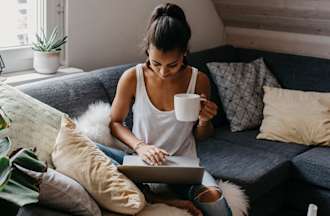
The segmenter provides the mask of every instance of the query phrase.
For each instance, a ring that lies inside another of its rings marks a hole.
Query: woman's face
[[[148,51],[149,53],[150,68],[162,79],[172,79],[176,77],[179,73],[182,65],[183,65],[183,57],[184,57],[183,53],[176,50],[165,52],[161,51],[151,44]]]

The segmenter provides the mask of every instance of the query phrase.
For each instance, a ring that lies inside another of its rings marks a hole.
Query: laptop
[[[200,184],[202,181],[204,173],[204,168],[199,166],[199,160],[187,157],[177,156],[169,156],[164,164],[156,166],[149,165],[145,162],[137,155],[126,155],[124,158],[123,165],[118,165],[118,170],[124,174],[130,179],[138,183],[156,183],[179,184]]]

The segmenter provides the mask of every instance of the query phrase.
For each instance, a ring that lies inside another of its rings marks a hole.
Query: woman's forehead
[[[149,57],[153,59],[152,60],[158,61],[172,62],[179,59],[180,59],[183,55],[184,54],[177,49],[165,52],[159,49],[158,49],[154,46],[150,46],[149,51]]]

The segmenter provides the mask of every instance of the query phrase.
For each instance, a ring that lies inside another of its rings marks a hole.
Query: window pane
[[[37,0],[0,0],[0,6],[1,10],[0,15],[0,49],[3,48],[19,46],[30,45],[32,40],[34,40],[34,35],[36,31],[37,27]]]

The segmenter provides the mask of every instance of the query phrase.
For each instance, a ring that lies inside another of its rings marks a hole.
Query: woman
[[[187,65],[186,56],[188,52],[188,45],[191,35],[190,27],[183,11],[179,6],[167,3],[154,8],[148,27],[145,39],[145,51],[148,58],[146,63],[138,65],[125,71],[118,83],[116,95],[112,104],[110,127],[112,134],[135,151],[143,160],[152,165],[159,165],[163,163],[168,155],[186,156],[197,158],[195,139],[203,139],[211,135],[215,131],[210,120],[217,114],[217,105],[209,100],[204,101],[199,116],[198,122],[180,122],[175,118],[173,100],[175,94],[182,93],[196,93],[207,99],[210,95],[210,88],[209,81],[206,75]],[[231,215],[231,211],[213,177],[206,172],[203,179],[202,185],[188,185],[184,187],[174,187],[180,194],[184,194],[186,198],[191,200],[204,214],[212,216]],[[195,215],[201,215],[200,211],[189,201],[174,202],[153,198],[159,201],[182,208],[188,209]],[[110,148],[99,146],[102,151],[121,164],[124,153]],[[132,132],[122,124],[133,104],[133,128]]]

